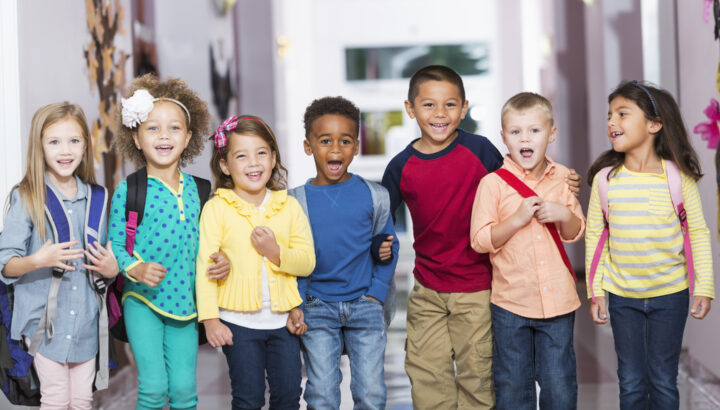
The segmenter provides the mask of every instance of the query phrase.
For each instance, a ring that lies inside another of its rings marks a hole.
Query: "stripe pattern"
[[[680,222],[673,209],[666,174],[636,173],[621,166],[611,177],[608,190],[609,214],[609,236],[595,276],[593,289],[596,295],[602,295],[602,289],[623,297],[643,298],[666,295],[688,288],[687,268],[683,247],[683,235]],[[695,181],[682,173],[682,193],[688,220],[695,267],[695,295],[714,298],[714,291],[710,234],[704,219],[699,193]],[[586,266],[589,266],[604,225],[597,185],[594,180],[588,211],[586,241]]]

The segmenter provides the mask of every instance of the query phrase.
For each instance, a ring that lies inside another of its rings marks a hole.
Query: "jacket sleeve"
[[[23,203],[18,189],[14,189],[11,194],[10,207],[4,222],[4,227],[2,232],[0,232],[0,272],[2,272],[9,261],[14,257],[22,258],[29,255],[30,243],[33,233],[33,223]],[[0,280],[6,284],[11,284],[17,281],[21,277],[7,277],[0,274]],[[50,226],[46,226],[46,230],[50,229]]]

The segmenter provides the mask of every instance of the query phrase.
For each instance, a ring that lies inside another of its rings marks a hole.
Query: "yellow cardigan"
[[[264,206],[259,208],[243,200],[232,189],[217,189],[216,195],[205,204],[200,219],[200,241],[196,265],[196,285],[198,320],[219,318],[219,308],[244,312],[262,310],[262,262],[267,268],[272,311],[287,312],[302,303],[297,287],[296,276],[308,276],[315,267],[315,256],[312,235],[308,219],[296,199],[287,195],[287,191],[271,191],[270,197]],[[251,231],[258,226],[267,226],[272,230],[279,245],[281,266],[277,266],[259,254],[250,241]],[[207,279],[206,270],[213,261],[208,256],[219,250],[224,251],[231,263],[231,271],[227,278],[221,281]]]

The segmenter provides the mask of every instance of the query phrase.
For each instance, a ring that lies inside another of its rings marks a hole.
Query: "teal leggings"
[[[179,321],[158,314],[141,301],[133,297],[129,297],[123,302],[124,316],[129,342],[138,370],[138,396],[136,410],[161,409],[169,399],[170,409],[195,409],[198,402],[196,384],[196,369],[198,346],[197,320]]]

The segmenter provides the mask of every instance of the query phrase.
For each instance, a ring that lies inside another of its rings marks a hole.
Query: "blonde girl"
[[[197,276],[197,287],[199,319],[205,326],[209,343],[214,347],[222,346],[228,362],[231,382],[233,409],[260,408],[265,404],[265,373],[270,387],[270,409],[298,409],[301,390],[301,369],[299,339],[285,328],[289,311],[302,303],[297,287],[296,276],[308,276],[314,270],[315,258],[312,236],[307,218],[298,202],[286,193],[286,171],[282,164],[276,138],[264,120],[254,116],[229,117],[214,134],[214,147],[211,164],[216,186],[215,197],[208,202],[200,221],[200,248],[197,260],[197,270],[204,270],[211,262],[209,254],[222,250],[230,257],[232,269],[226,281],[217,281]]]
[[[110,243],[105,248],[106,226],[103,219],[99,228],[99,241],[89,244],[86,250],[78,239],[54,244],[50,221],[45,214],[46,189],[51,189],[62,203],[74,238],[85,238],[87,203],[91,187],[95,182],[91,144],[85,115],[78,105],[63,102],[44,106],[34,114],[29,135],[25,177],[11,192],[3,231],[0,235],[0,279],[6,284],[13,284],[15,292],[11,333],[12,339],[25,341],[31,353],[36,351],[33,362],[40,381],[41,409],[90,409],[92,405],[92,388],[96,373],[96,356],[99,351],[98,320],[104,301],[95,290],[95,279],[112,278],[119,272]],[[53,271],[64,272],[60,280],[56,301],[48,303]],[[107,387],[107,362],[99,363],[97,388]],[[41,322],[49,324],[50,329],[36,333]],[[107,340],[103,338],[104,342],[101,357],[107,358]]]

